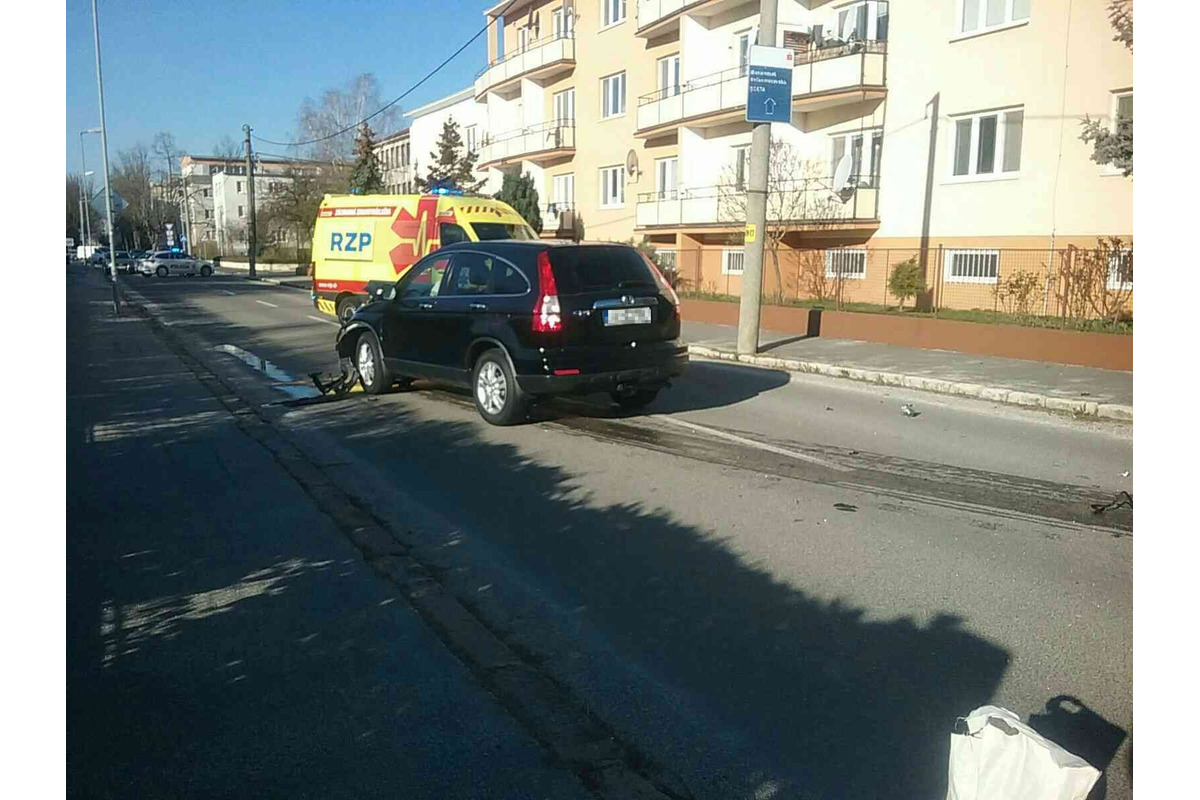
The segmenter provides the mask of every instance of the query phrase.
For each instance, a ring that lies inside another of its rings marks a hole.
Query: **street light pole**
[[[91,194],[89,183],[87,194],[87,199],[84,204],[83,211],[85,230],[85,241],[82,243],[86,246],[91,244],[90,215],[90,206]],[[80,132],[81,161],[84,178],[91,174],[86,169],[86,160],[84,142],[83,138],[85,134],[96,133],[100,133],[100,128],[90,128]]]
[[[759,346],[764,244],[766,236],[769,156],[771,128],[769,123],[755,123],[753,127],[747,200],[747,231],[753,231],[753,240],[744,245],[744,262],[741,291],[737,340],[737,353],[742,354],[756,354]],[[757,44],[773,47],[776,43],[778,0],[760,0],[760,20]]]
[[[116,258],[115,231],[113,223],[111,193],[109,181],[110,172],[108,159],[100,43],[96,0],[92,0],[92,6],[95,52],[96,71],[100,117],[100,130],[105,191],[105,207],[109,239],[109,259],[113,293],[114,313],[119,314],[120,310]]]

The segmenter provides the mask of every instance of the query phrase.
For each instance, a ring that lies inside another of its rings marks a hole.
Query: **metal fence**
[[[762,297],[767,304],[821,305],[825,308],[880,313],[913,312],[954,319],[1080,329],[1106,328],[1123,329],[1132,325],[1133,287],[1133,246],[1111,239],[1093,248],[1070,247],[1050,249],[958,248],[942,246],[909,249],[858,247],[823,249],[779,249],[777,266],[769,249],[764,254]],[[660,260],[671,270],[678,287],[688,296],[718,299],[742,294],[743,245],[736,244],[683,251],[661,250]]]

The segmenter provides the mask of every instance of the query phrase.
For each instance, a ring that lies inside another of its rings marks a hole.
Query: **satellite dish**
[[[833,180],[833,191],[841,195],[848,187],[850,174],[852,167],[852,157],[847,152],[839,161],[835,169]]]
[[[639,171],[638,157],[635,151],[631,149],[628,153],[625,164],[627,174],[636,178],[636,176]]]

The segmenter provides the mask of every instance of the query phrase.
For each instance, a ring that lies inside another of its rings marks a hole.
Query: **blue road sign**
[[[794,53],[791,49],[755,45],[750,48],[747,91],[746,120],[750,122],[767,122],[790,123],[792,108],[792,69]]]

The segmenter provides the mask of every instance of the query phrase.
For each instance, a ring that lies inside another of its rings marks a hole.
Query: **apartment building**
[[[848,300],[883,292],[889,251],[919,250],[953,281],[994,285],[1002,266],[1000,252],[1094,245],[1097,236],[1118,235],[1132,241],[1132,180],[1090,160],[1091,146],[1078,140],[1081,119],[1132,114],[1132,55],[1113,37],[1102,3],[1017,0],[780,0],[775,44],[795,50],[791,123],[771,125],[777,158],[771,177],[785,201],[769,204],[777,225],[786,216],[781,258],[791,262],[818,251],[832,274],[846,277]],[[488,43],[489,63],[475,81],[474,96],[488,111],[489,140],[480,153],[483,168],[533,174],[545,204],[544,233],[614,240],[645,237],[686,270],[696,285],[739,294],[751,125],[744,120],[749,49],[758,37],[759,3],[734,0],[519,0],[484,11],[497,25]],[[798,291],[795,281],[766,270],[765,289]]]
[[[484,148],[484,140],[489,123],[487,106],[476,102],[473,89],[467,88],[413,110],[409,114],[411,121],[409,135],[412,163],[410,173],[413,179],[426,176],[431,161],[435,159],[444,123],[452,119],[457,123],[464,147],[479,154]],[[499,173],[482,168],[477,160],[476,176],[485,183],[480,192],[491,194],[499,191],[502,177]]]
[[[405,194],[413,192],[413,175],[410,145],[410,129],[406,128],[379,140],[375,146],[375,152],[380,164],[386,194]]]
[[[248,181],[244,162],[198,158],[193,162],[209,169],[207,193],[201,200],[211,197],[213,236],[221,253],[234,253],[243,254],[247,252],[249,209]],[[292,173],[316,169],[320,165],[310,161],[299,162],[270,158],[256,158],[254,165],[255,210],[260,211],[283,186],[292,180]],[[193,226],[199,225],[193,216]]]
[[[245,160],[213,156],[184,155],[181,160],[178,182],[174,189],[175,195],[184,197],[186,205],[184,220],[191,219],[192,230],[189,234],[189,247],[200,243],[218,240],[212,185],[213,176],[219,173],[236,172],[245,173]]]

